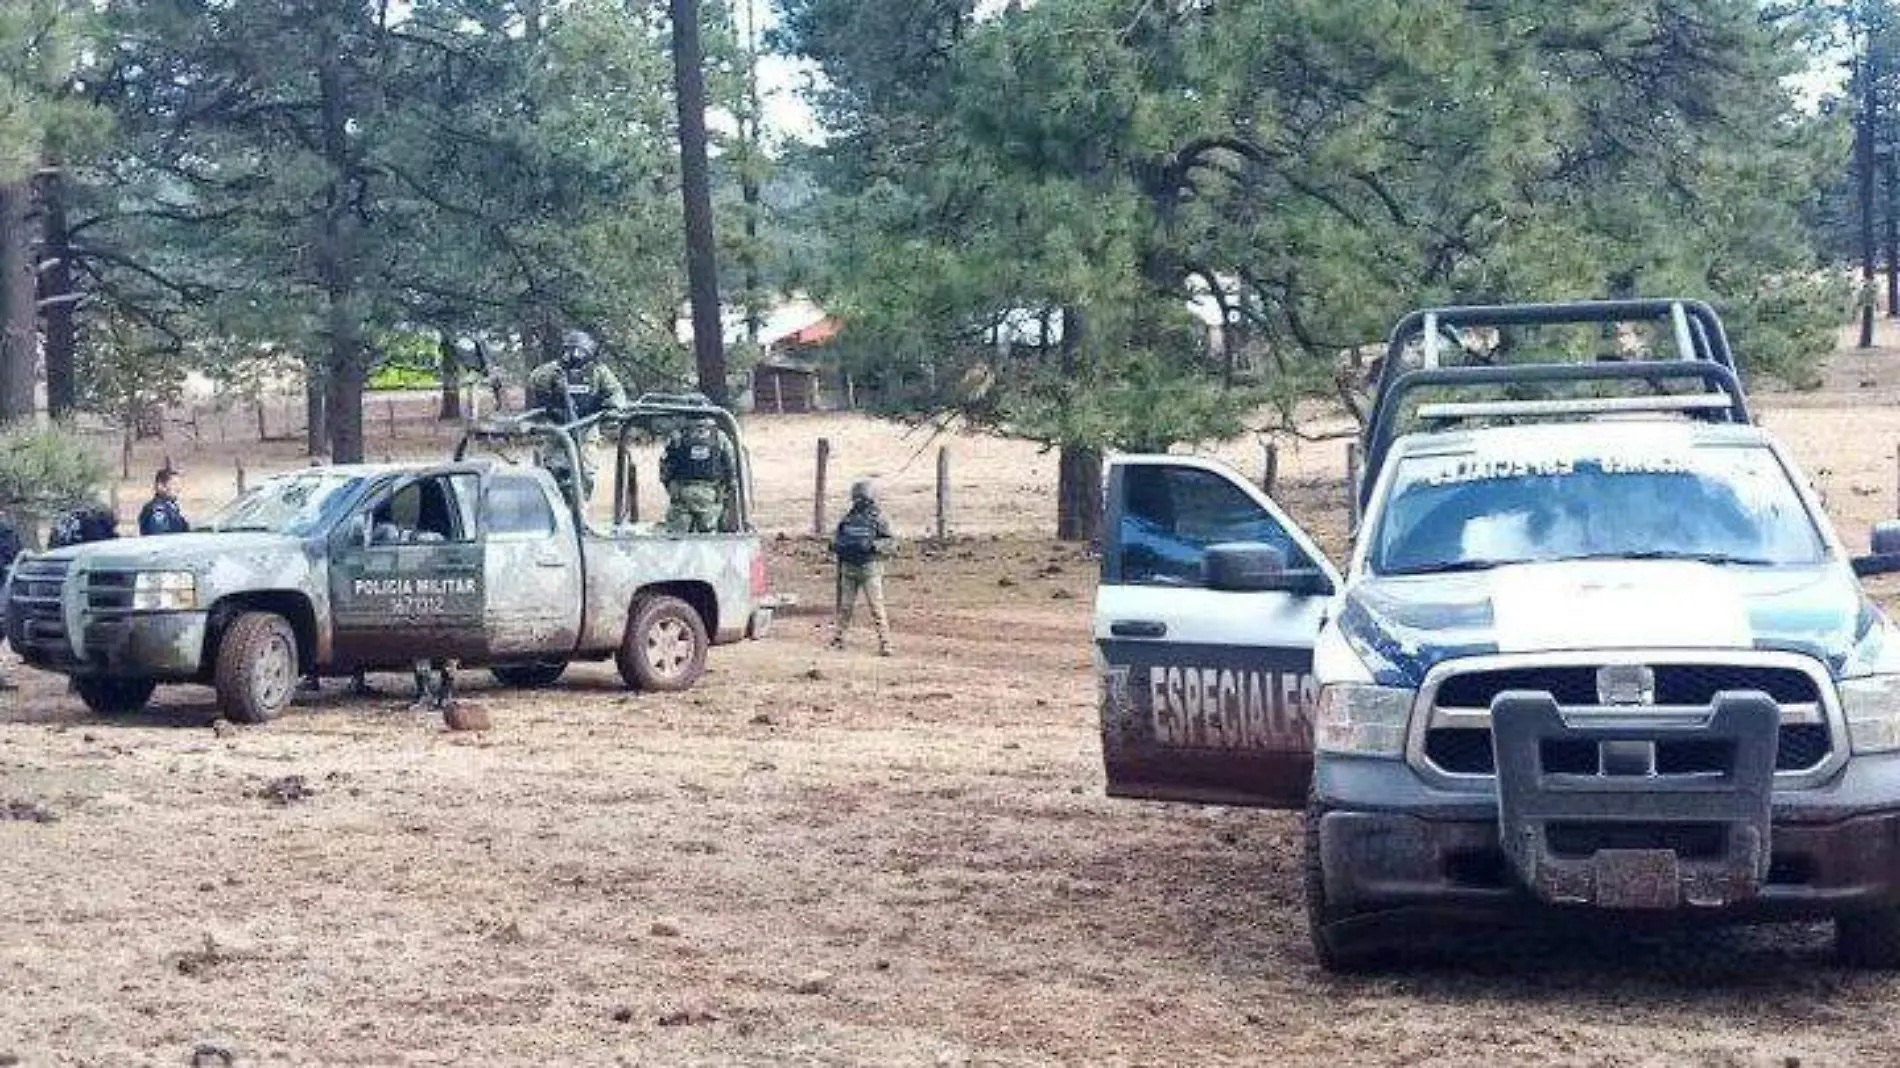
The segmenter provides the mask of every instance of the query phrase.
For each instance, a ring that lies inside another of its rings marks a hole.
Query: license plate
[[[1672,909],[1680,904],[1680,874],[1678,856],[1672,850],[1602,850],[1597,853],[1592,863],[1596,893],[1596,905],[1606,908],[1637,909]]]

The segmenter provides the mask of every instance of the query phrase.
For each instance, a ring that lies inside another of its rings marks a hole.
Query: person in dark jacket
[[[140,536],[147,536],[190,532],[191,527],[181,512],[178,500],[182,473],[168,466],[159,470],[155,476],[153,497],[141,510],[138,520]]]
[[[4,593],[9,572],[14,561],[21,551],[22,545],[16,529],[4,514],[0,512],[0,593]],[[4,675],[0,673],[0,691],[10,691],[17,687]],[[0,623],[4,622],[6,605],[0,601]],[[5,644],[5,627],[0,625],[0,646]]]
[[[0,513],[0,585],[4,585],[12,563],[22,550],[22,544],[16,529],[4,513]]]
[[[875,486],[867,481],[859,481],[851,487],[851,509],[836,528],[831,548],[838,562],[836,627],[831,643],[832,648],[842,649],[854,615],[857,600],[862,595],[869,605],[881,656],[893,655],[883,588],[883,562],[893,547],[893,533],[878,507]]]

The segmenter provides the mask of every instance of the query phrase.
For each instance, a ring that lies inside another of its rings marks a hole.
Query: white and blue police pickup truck
[[[1865,967],[1900,968],[1900,633],[1862,590],[1857,576],[1900,570],[1900,524],[1876,527],[1873,556],[1852,559],[1786,450],[1751,421],[1720,320],[1694,301],[1635,301],[1437,310],[1412,314],[1394,332],[1366,438],[1354,548],[1343,574],[1262,491],[1219,462],[1172,455],[1125,456],[1112,464],[1095,629],[1108,793],[1133,798],[1304,810],[1309,924],[1318,961],[1329,969],[1361,968],[1405,947],[1431,918],[1543,921],[1561,913],[1681,922],[1833,918],[1842,960]],[[1501,366],[1439,366],[1438,349],[1459,330],[1648,320],[1673,333],[1681,359]]]

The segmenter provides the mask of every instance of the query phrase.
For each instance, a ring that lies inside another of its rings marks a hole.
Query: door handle
[[[559,557],[539,557],[535,559],[535,566],[545,568],[561,568],[566,565],[566,561]]]
[[[1117,620],[1110,624],[1110,632],[1113,636],[1133,638],[1160,638],[1165,636],[1168,628],[1164,622],[1152,620]]]

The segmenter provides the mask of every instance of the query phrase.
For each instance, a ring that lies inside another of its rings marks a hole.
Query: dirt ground
[[[1562,1064],[1760,1066],[1891,1063],[1900,1044],[1900,980],[1837,970],[1820,926],[1692,935],[1478,933],[1470,949],[1372,980],[1331,979],[1317,970],[1305,938],[1293,815],[1105,800],[1086,633],[1095,562],[1039,536],[1053,508],[1053,459],[1018,443],[952,438],[957,538],[938,550],[913,546],[891,569],[899,656],[824,650],[823,617],[801,610],[768,641],[716,650],[704,684],[685,696],[627,695],[608,665],[581,665],[547,693],[472,690],[496,724],[486,735],[448,734],[434,718],[404,711],[392,676],[379,700],[328,693],[267,727],[216,730],[206,690],[166,690],[148,715],[113,722],[90,717],[59,683],[0,655],[0,669],[22,686],[0,702],[0,1065],[351,1064]],[[834,488],[863,473],[884,479],[897,526],[915,534],[929,524],[935,442],[861,419],[782,417],[749,426],[776,585],[820,606],[828,597],[824,560],[808,538],[813,443],[822,434],[835,446]],[[1822,486],[1845,536],[1860,545],[1871,520],[1895,513],[1900,350],[1838,359],[1823,393],[1762,399],[1771,424]],[[1343,541],[1339,443],[1288,448],[1281,461],[1288,504],[1333,546]],[[301,463],[292,445],[174,441],[140,449],[141,468],[167,447],[193,474],[193,511],[227,494],[234,453],[256,471]],[[431,455],[443,432],[403,421],[392,455]],[[1222,450],[1257,471],[1257,443]]]

